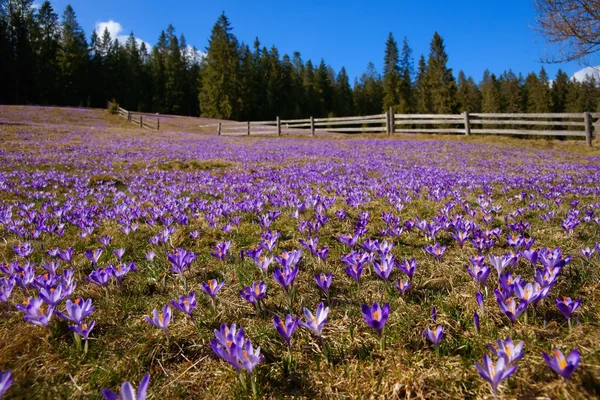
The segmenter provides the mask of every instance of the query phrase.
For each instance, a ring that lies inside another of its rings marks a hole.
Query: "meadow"
[[[196,119],[161,119],[161,132],[142,130],[102,110],[0,106],[0,372],[10,371],[10,378],[0,379],[0,399],[102,399],[104,389],[119,393],[123,382],[146,386],[148,399],[336,398],[445,399],[523,398],[600,399],[600,152],[575,141],[423,135],[229,138],[198,132]]]

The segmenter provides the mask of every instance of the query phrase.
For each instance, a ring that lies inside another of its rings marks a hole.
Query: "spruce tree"
[[[433,112],[439,114],[448,114],[455,111],[456,104],[456,83],[452,74],[452,70],[447,67],[448,57],[442,37],[436,31],[430,45],[430,52],[427,67],[427,79],[431,95],[431,107]]]
[[[416,98],[415,103],[416,110],[418,113],[425,114],[432,112],[432,108],[430,86],[427,70],[427,65],[425,59],[423,55],[421,55],[418,65],[418,70],[415,85]]]
[[[478,87],[475,83],[472,77],[466,77],[465,73],[461,70],[458,76],[457,101],[458,107],[458,111],[463,112],[479,112],[481,109],[481,93]]]
[[[397,112],[400,102],[400,86],[401,80],[399,62],[399,52],[397,43],[390,31],[386,43],[383,74],[383,90],[384,94],[383,101],[383,107],[386,112],[392,106]]]
[[[212,30],[207,51],[206,67],[203,71],[202,81],[203,83],[200,94],[200,107],[203,116],[215,118],[234,119],[238,118],[239,82],[239,60],[238,43],[236,37],[231,33],[232,29],[229,21],[224,12],[218,19]]]
[[[352,116],[353,112],[353,95],[346,69],[342,67],[336,78],[334,96],[334,113],[336,117]]]
[[[551,90],[553,107],[553,112],[558,113],[562,113],[566,112],[566,109],[569,84],[568,86],[569,79],[568,75],[561,69],[559,69],[556,75],[555,79],[552,84]]]
[[[58,17],[49,1],[45,1],[40,7],[36,16],[36,20],[38,28],[37,32],[38,34],[36,42],[37,52],[39,60],[38,78],[39,102],[44,105],[57,104],[59,100],[56,95],[58,88],[57,83],[58,79],[57,56],[59,45],[59,40],[60,34]]]
[[[501,97],[499,85],[498,81],[495,75],[488,70],[487,69],[484,73],[483,79],[480,85],[482,96],[482,113],[497,113],[501,112]]]
[[[539,78],[534,72],[527,75],[525,82],[525,88],[527,91],[527,112],[532,113],[549,113],[552,109],[552,101],[548,79],[545,71],[542,67]]]
[[[61,36],[57,59],[58,66],[60,73],[60,79],[63,97],[62,98],[63,104],[76,106],[87,104],[87,78],[88,48],[84,33],[81,27],[77,21],[75,13],[72,7],[68,5],[65,10],[62,17]]]
[[[523,101],[522,98],[522,88],[519,80],[512,70],[504,72],[499,81],[501,100],[501,111],[508,113],[521,113]]]
[[[413,109],[413,82],[414,68],[412,56],[412,50],[406,37],[404,37],[399,64],[400,81],[399,90],[399,106],[397,111],[401,113],[410,113]]]

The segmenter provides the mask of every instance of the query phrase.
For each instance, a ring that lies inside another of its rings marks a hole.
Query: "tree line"
[[[157,43],[151,48],[136,39],[132,32],[123,44],[106,30],[100,34],[93,32],[88,41],[72,7],[68,5],[59,19],[49,0],[34,8],[32,0],[0,0],[0,103],[103,107],[112,99],[130,110],[241,120],[273,120],[277,115],[285,119],[297,118],[378,114],[392,106],[396,113],[518,112],[579,112],[600,110],[600,87],[594,78],[579,83],[560,70],[551,83],[545,69],[523,76],[510,70],[498,76],[486,70],[480,83],[460,70],[456,78],[449,66],[443,38],[436,32],[432,39],[428,56],[421,55],[415,66],[409,41],[405,37],[400,47],[390,32],[386,42],[383,69],[380,74],[373,63],[368,64],[365,72],[351,83],[344,66],[337,72],[321,58],[319,64],[303,60],[300,52],[281,55],[275,46],[263,47],[257,37],[252,46],[239,41],[233,33],[230,21],[223,12],[213,27],[205,55],[188,45],[183,34],[178,36],[172,25],[160,33]]]

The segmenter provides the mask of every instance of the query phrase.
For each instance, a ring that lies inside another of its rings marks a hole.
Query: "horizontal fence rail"
[[[130,122],[135,124],[142,128],[146,128],[154,130],[160,130],[160,118],[157,117],[156,120],[148,119],[147,115],[145,119],[143,114],[136,114],[122,108],[118,106],[118,112],[119,116],[126,118]]]
[[[218,135],[229,136],[272,135],[282,136],[282,129],[286,134],[308,132],[313,136],[318,132],[327,133],[383,133],[390,135],[397,133],[420,133],[478,135],[557,136],[578,137],[585,138],[587,144],[591,147],[595,129],[600,129],[600,113],[477,113],[447,114],[395,114],[391,108],[387,113],[374,115],[330,118],[316,118],[281,120],[278,116],[275,121],[227,122],[199,126],[203,128],[215,128]]]

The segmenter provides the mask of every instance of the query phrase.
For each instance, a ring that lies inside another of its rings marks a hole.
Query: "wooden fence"
[[[288,120],[262,121],[254,122],[227,122],[200,126],[204,128],[214,128],[218,135],[239,136],[262,135],[282,135],[282,131],[287,134],[300,133],[309,133],[314,136],[317,132],[342,133],[383,133],[390,135],[397,133],[423,133],[446,134],[483,135],[533,135],[578,137],[585,138],[587,144],[591,147],[595,128],[600,130],[600,113],[484,113],[440,114],[394,114],[391,109],[387,113],[367,116],[332,118],[315,118]]]
[[[133,113],[122,108],[118,106],[118,114],[122,117],[126,118],[130,122],[135,124],[142,128],[146,128],[156,130],[160,130],[160,119],[157,117],[155,121],[154,121],[146,116],[146,119],[144,119],[144,115],[140,114]]]

